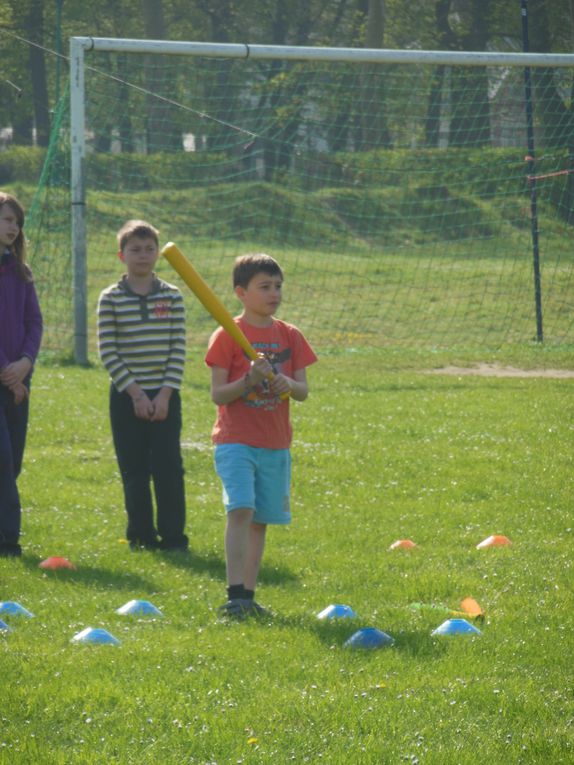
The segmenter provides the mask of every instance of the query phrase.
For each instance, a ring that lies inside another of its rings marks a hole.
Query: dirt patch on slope
[[[481,363],[470,367],[448,366],[431,370],[426,370],[430,373],[437,374],[459,376],[470,375],[488,377],[538,378],[566,379],[570,378],[574,378],[574,370],[560,369],[523,369],[495,364]]]

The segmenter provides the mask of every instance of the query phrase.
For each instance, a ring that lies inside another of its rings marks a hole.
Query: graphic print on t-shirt
[[[265,379],[251,390],[244,397],[245,405],[256,408],[262,408],[268,411],[274,410],[282,401],[280,397],[272,393],[269,385],[269,381]],[[275,375],[282,372],[283,364],[291,358],[291,348],[285,348],[279,351],[280,345],[278,342],[267,343],[259,342],[252,343],[254,349],[259,353],[263,353],[271,365]]]

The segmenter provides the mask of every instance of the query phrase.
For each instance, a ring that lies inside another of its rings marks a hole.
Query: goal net
[[[373,51],[341,51],[304,61],[306,51],[232,45],[171,44],[81,40],[76,45],[83,55],[71,62],[72,110],[66,96],[56,111],[50,149],[30,218],[31,259],[46,320],[46,348],[81,359],[95,352],[95,310],[99,291],[120,276],[115,233],[127,218],[144,218],[160,229],[161,242],[174,241],[233,312],[239,312],[229,281],[234,257],[260,250],[275,256],[285,270],[285,296],[280,315],[299,326],[317,347],[495,348],[537,340],[537,319],[546,344],[572,343],[574,331],[574,257],[570,240],[574,218],[574,57],[477,56],[469,66],[454,54],[411,54],[404,60]],[[159,275],[181,286],[187,299],[189,343],[203,343],[214,328],[213,321],[163,261]],[[536,142],[535,162],[528,148],[528,125],[525,104],[525,61],[532,63],[533,135]],[[539,241],[533,253],[533,232]]]

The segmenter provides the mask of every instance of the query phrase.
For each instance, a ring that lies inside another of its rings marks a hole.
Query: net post
[[[531,232],[533,260],[534,292],[536,316],[536,338],[538,342],[543,342],[543,323],[540,264],[539,239],[537,207],[537,195],[535,165],[535,152],[533,122],[533,110],[530,66],[525,66],[524,71],[525,97],[528,154],[526,158],[528,165],[528,176],[530,191]],[[522,32],[524,54],[529,52],[528,17],[527,0],[521,0]]]
[[[88,361],[87,350],[87,244],[85,210],[85,107],[84,78],[84,40],[80,38],[70,38],[70,116],[71,168],[71,239],[73,267],[74,359],[77,364],[86,365]]]

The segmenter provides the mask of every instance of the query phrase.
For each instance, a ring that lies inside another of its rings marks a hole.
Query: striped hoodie
[[[154,276],[150,292],[146,295],[139,295],[131,290],[125,274],[120,281],[101,291],[98,306],[98,345],[100,357],[116,388],[120,393],[135,381],[145,390],[153,390],[166,386],[176,389],[181,387],[185,357],[185,310],[182,296],[178,288]]]

